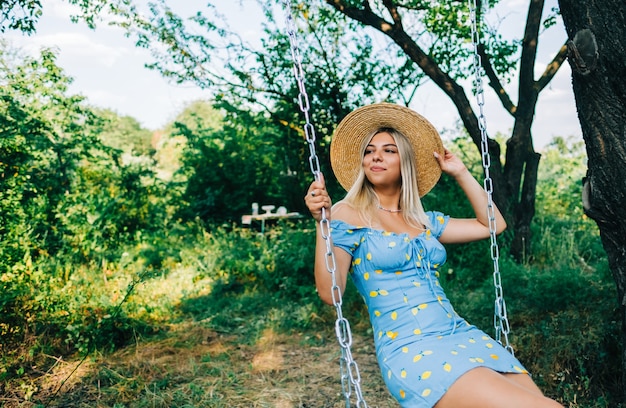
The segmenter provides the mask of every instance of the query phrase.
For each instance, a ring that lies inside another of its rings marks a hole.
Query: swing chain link
[[[481,73],[481,58],[478,51],[480,37],[478,29],[477,6],[477,0],[468,0],[470,13],[471,27],[471,37],[473,48],[473,55],[474,83],[476,98],[479,109],[478,123],[481,134],[481,147],[482,163],[485,175],[483,185],[488,197],[487,212],[491,245],[491,256],[494,268],[493,277],[495,292],[494,319],[495,339],[501,344],[514,356],[514,351],[509,341],[510,329],[504,297],[501,276],[499,268],[499,249],[496,237],[496,224],[495,209],[493,201],[493,182],[490,175],[491,159],[489,153],[486,120],[484,113],[484,88]]]
[[[368,407],[363,397],[361,389],[361,378],[358,365],[353,358],[351,350],[352,342],[352,334],[348,320],[342,314],[342,294],[336,278],[336,266],[330,229],[330,222],[327,216],[325,208],[322,208],[322,216],[319,222],[320,232],[326,244],[325,262],[327,269],[331,276],[331,291],[333,304],[336,310],[335,334],[341,349],[340,366],[340,371],[342,391],[347,408],[351,408],[351,399],[353,391],[356,397],[356,407],[361,408]],[[294,74],[299,90],[298,101],[299,107],[305,118],[304,133],[309,149],[309,163],[311,171],[317,181],[321,180],[320,162],[315,149],[316,137],[314,127],[311,122],[309,99],[305,86],[304,73],[292,9],[292,4],[290,0],[282,0],[283,6],[286,12],[286,25],[289,38]]]

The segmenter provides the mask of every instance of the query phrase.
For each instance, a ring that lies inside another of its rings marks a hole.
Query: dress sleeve
[[[431,233],[435,238],[439,238],[445,229],[450,218],[450,215],[444,215],[443,213],[435,211],[430,211],[426,213],[428,215],[431,225]]]
[[[331,220],[331,234],[333,245],[342,249],[351,254],[355,251],[364,239],[365,229],[363,228],[353,226],[338,220]]]

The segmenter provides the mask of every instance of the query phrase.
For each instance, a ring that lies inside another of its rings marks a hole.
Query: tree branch
[[[394,1],[390,0],[383,0],[383,3],[389,12],[394,22],[394,25],[398,28],[403,30],[402,20],[400,15],[398,12],[397,7]]]
[[[492,66],[490,57],[487,53],[483,44],[479,44],[477,48],[481,59],[481,64],[489,80],[489,84],[498,96],[503,106],[510,114],[514,115],[517,108],[510,98],[508,94],[505,90]]]
[[[567,45],[563,44],[559,51],[552,61],[546,68],[542,75],[536,83],[536,87],[539,92],[544,89],[547,85],[553,78],[556,74],[566,59],[567,57]]]
[[[541,17],[544,5],[544,0],[531,0],[530,2],[524,35],[520,63],[519,98],[519,103],[527,102],[533,105],[536,99],[537,91],[535,88],[534,73],[534,69],[536,60],[538,39],[541,22]]]

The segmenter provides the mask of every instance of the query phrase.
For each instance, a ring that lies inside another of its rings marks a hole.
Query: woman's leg
[[[525,374],[506,373],[502,374],[502,375],[511,381],[517,384],[532,393],[543,396],[542,392],[539,388],[534,382],[529,375]]]
[[[450,388],[435,406],[437,408],[527,408],[558,408],[563,406],[544,396],[528,375],[518,374],[504,375],[484,367],[480,367],[471,370],[460,377]]]

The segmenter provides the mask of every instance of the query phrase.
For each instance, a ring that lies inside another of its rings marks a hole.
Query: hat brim
[[[407,107],[389,103],[378,103],[359,108],[347,115],[338,125],[332,139],[330,149],[330,158],[333,171],[338,181],[346,191],[350,189],[356,180],[362,165],[362,158],[359,151],[363,138],[367,137],[379,128],[394,128],[406,136],[413,148],[416,160],[419,194],[422,198],[436,185],[441,175],[441,169],[438,162],[434,157],[433,152],[444,153],[443,144],[439,134],[432,124],[425,118]]]

